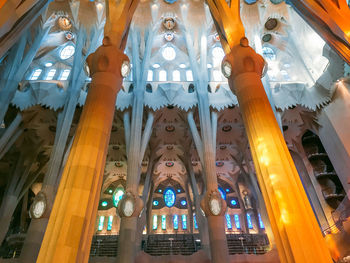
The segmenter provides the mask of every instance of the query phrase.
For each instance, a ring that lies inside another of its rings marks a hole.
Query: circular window
[[[182,206],[186,206],[187,204],[186,200],[182,200],[181,203]]]
[[[234,199],[233,199],[230,201],[231,205],[236,206],[237,205],[237,201]]]
[[[167,132],[171,132],[175,131],[175,127],[172,125],[167,125],[165,128],[165,129]]]
[[[174,190],[170,188],[169,188],[164,191],[164,200],[167,207],[171,207],[175,204],[176,196]]]
[[[124,189],[120,188],[117,188],[114,193],[113,196],[113,202],[115,207],[117,207],[119,202],[122,198],[124,194]]]
[[[216,164],[217,167],[222,167],[224,164],[225,163],[221,161],[217,161]]]
[[[61,59],[64,60],[65,60],[73,56],[75,52],[75,47],[72,45],[67,45],[60,51],[60,55],[59,53]]]
[[[108,202],[106,201],[104,201],[101,203],[102,207],[106,207],[108,204]]]
[[[263,42],[268,42],[272,39],[272,35],[270,34],[265,34],[262,38]]]
[[[165,47],[162,52],[162,55],[165,60],[170,61],[174,60],[176,56],[176,52],[174,48],[167,46],[169,47]]]
[[[277,19],[275,18],[271,18],[267,20],[265,24],[265,28],[268,30],[272,30],[272,29],[276,28],[276,27],[278,23]]]
[[[154,200],[153,203],[154,206],[158,206],[159,204],[160,203],[156,200]]]
[[[275,4],[279,4],[284,1],[282,0],[271,0],[271,3]]]
[[[169,161],[164,164],[168,167],[173,167],[174,166],[174,162],[170,161]]]

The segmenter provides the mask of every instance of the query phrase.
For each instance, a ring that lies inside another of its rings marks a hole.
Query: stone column
[[[291,157],[261,82],[261,77],[264,66],[264,59],[250,47],[247,39],[243,37],[238,45],[234,45],[223,61],[223,71],[229,79],[229,85],[236,95],[239,103],[249,142],[259,184],[263,195],[281,262],[315,263],[324,262],[331,263],[332,259],[325,242]]]
[[[350,96],[350,84],[342,80],[337,83],[335,92],[331,103],[321,110],[318,115],[318,123],[320,124],[319,133],[319,137],[338,176],[349,198],[350,194],[350,125],[349,121],[350,115],[350,106],[349,102]]]
[[[91,242],[93,233],[104,170],[107,151],[115,108],[116,96],[122,84],[121,70],[123,62],[130,62],[123,51],[114,46],[105,38],[102,46],[87,58],[92,76],[92,81],[70,153],[61,180],[38,258],[37,263],[64,262],[88,262]]]

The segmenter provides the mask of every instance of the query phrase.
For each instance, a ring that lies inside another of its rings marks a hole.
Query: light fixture
[[[221,68],[223,75],[227,78],[229,78],[231,76],[232,72],[232,67],[230,63],[226,60],[224,61],[223,62]]]
[[[54,63],[48,62],[46,64],[45,62],[45,67],[51,67],[53,64]]]
[[[124,60],[126,61],[123,61],[121,68],[121,74],[123,78],[127,77],[129,74],[131,69],[130,62],[128,60]]]

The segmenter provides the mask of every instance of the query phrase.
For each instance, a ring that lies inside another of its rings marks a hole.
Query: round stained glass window
[[[60,52],[60,58],[63,60],[67,59],[73,56],[75,52],[75,47],[73,45],[69,44],[70,45],[66,45]]]
[[[174,190],[170,188],[169,188],[164,191],[164,200],[167,207],[171,207],[175,204],[176,196]]]
[[[181,203],[182,206],[186,206],[187,203],[186,200],[182,200]]]
[[[164,48],[162,52],[162,55],[165,60],[170,61],[174,60],[176,56],[176,52],[174,48],[169,46],[168,46]]]
[[[117,207],[119,202],[122,198],[124,194],[124,190],[121,188],[117,188],[114,193],[113,196],[113,202],[115,207]]]

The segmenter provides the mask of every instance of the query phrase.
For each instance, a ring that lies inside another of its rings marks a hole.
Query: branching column
[[[64,170],[39,255],[37,263],[59,262],[88,262],[90,247],[93,233],[104,170],[106,157],[115,107],[116,96],[122,84],[121,67],[122,63],[129,60],[124,53],[105,38],[103,46],[99,47],[95,53],[89,56],[88,61],[92,75],[92,82],[66,166]]]
[[[248,138],[259,183],[264,198],[279,254],[281,262],[315,263],[324,262],[330,263],[332,260],[298,174],[276,120],[260,79],[264,64],[264,59],[249,46],[247,38],[242,38],[239,44],[234,46],[226,56],[223,62],[224,71],[230,76],[229,81],[230,86],[234,91],[238,99]]]

